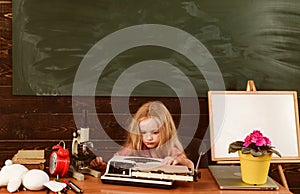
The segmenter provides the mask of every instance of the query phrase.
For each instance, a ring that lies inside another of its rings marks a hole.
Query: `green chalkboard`
[[[128,95],[141,96],[189,96],[194,95],[185,89],[192,85],[198,96],[206,96],[208,90],[245,90],[247,80],[254,79],[258,90],[293,90],[300,91],[300,1],[295,0],[181,0],[20,0],[13,0],[13,94],[20,95],[72,95],[74,91],[74,86],[82,89],[79,95],[89,95],[94,94],[99,96],[124,95],[124,91],[128,90]],[[135,26],[139,26],[133,31],[125,31]],[[81,71],[82,63],[87,70]],[[174,49],[174,45],[183,51]],[[140,42],[136,43],[134,37]]]

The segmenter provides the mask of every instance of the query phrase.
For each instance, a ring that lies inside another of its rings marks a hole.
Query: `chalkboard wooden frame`
[[[238,140],[243,141],[245,137],[255,129],[260,130],[263,134],[271,139],[273,145],[282,155],[282,157],[273,156],[272,162],[276,163],[299,162],[300,158],[299,131],[299,120],[297,96],[297,92],[293,91],[209,91],[208,94],[211,143],[211,153],[212,161],[216,161],[220,163],[225,162],[238,162],[239,160],[237,153],[228,154],[228,148],[230,143]]]

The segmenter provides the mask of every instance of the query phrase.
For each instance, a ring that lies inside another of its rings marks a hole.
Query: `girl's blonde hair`
[[[158,101],[152,101],[154,102],[149,102],[142,105],[138,110],[134,116],[130,124],[129,128],[129,132],[127,138],[126,145],[130,147],[135,154],[135,155],[139,155],[138,152],[143,149],[143,144],[139,126],[140,122],[148,118],[152,118],[158,123],[159,127],[160,137],[160,141],[156,149],[150,151],[155,151],[161,158],[172,155],[173,148],[177,149],[184,154],[184,151],[182,145],[179,140],[177,134],[177,130],[172,117],[169,111],[164,104]]]

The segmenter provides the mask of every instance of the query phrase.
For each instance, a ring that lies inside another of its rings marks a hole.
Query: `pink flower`
[[[254,143],[256,146],[271,145],[271,142],[267,137],[263,136],[263,134],[258,130],[254,130],[250,135],[246,136],[245,141],[244,139],[244,144],[242,144],[246,147],[247,147],[251,144]]]
[[[228,152],[231,153],[238,151],[240,151],[244,154],[249,154],[249,152],[252,156],[256,157],[267,154],[271,154],[274,153],[280,157],[281,157],[281,154],[277,151],[273,149],[273,146],[271,146],[271,142],[269,138],[265,137],[259,130],[254,130],[254,131],[245,137],[244,142],[240,141],[236,141],[230,144],[229,147]]]
[[[245,139],[244,142],[243,146],[244,145],[246,147],[248,147],[252,142],[251,143],[251,138],[249,134]]]

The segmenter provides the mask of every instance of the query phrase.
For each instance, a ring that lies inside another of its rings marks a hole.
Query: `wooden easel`
[[[281,164],[277,164],[278,171],[280,176],[280,178],[284,187],[288,190],[289,190],[288,184],[286,178]],[[255,85],[254,81],[252,80],[248,80],[246,90],[248,92],[253,92],[257,91]]]

